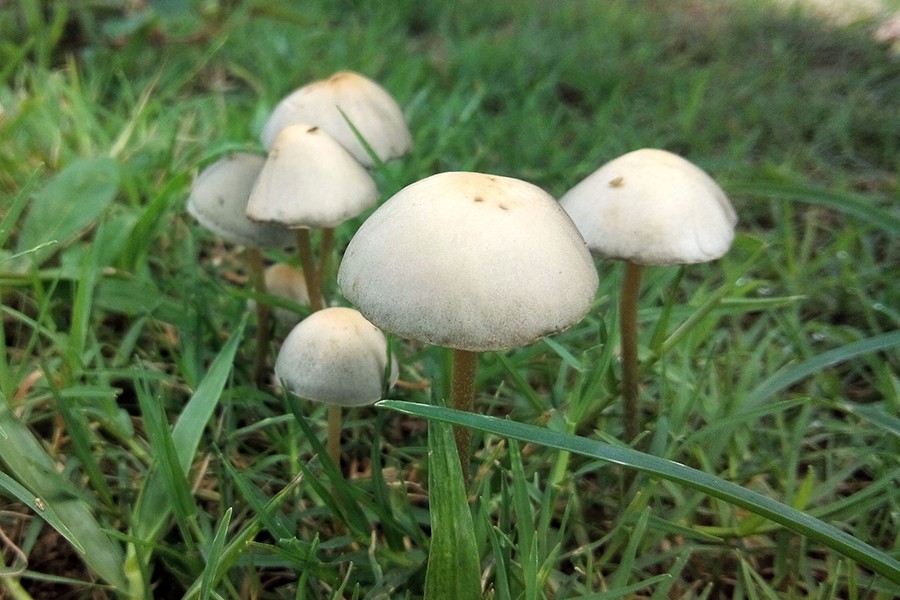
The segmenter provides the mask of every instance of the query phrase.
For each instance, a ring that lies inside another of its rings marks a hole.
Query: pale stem
[[[474,391],[477,360],[477,352],[457,349],[453,349],[452,354],[451,391],[451,407],[455,409],[470,412],[474,412]],[[454,426],[454,435],[465,481],[467,487],[470,480],[469,468],[470,464],[471,430],[465,427]]]
[[[297,242],[301,265],[306,283],[310,301],[310,308],[312,312],[321,310],[323,306],[322,301],[321,282],[317,265],[313,255],[310,231],[308,228],[301,228],[297,230]]]
[[[256,343],[253,371],[253,381],[258,387],[262,387],[266,380],[268,347],[271,324],[271,308],[263,301],[257,298],[256,305],[257,322]],[[262,254],[258,248],[247,248],[247,259],[249,273],[253,288],[259,295],[267,292],[264,275],[264,266]]]
[[[338,405],[329,405],[327,411],[327,451],[330,458],[340,471],[341,468],[341,437],[342,407]]]
[[[638,408],[639,385],[638,374],[638,336],[637,313],[641,278],[643,266],[626,260],[620,299],[620,331],[622,359],[623,422],[625,442],[629,443],[639,434],[641,426]]]

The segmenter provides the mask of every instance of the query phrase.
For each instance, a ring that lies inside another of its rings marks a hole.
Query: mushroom
[[[286,263],[275,263],[265,268],[264,273],[265,290],[271,295],[276,296],[300,305],[310,305],[305,278],[302,271]],[[284,308],[274,308],[273,313],[276,323],[286,327],[294,327],[300,320],[297,312]],[[248,306],[255,307],[255,301],[248,301]]]
[[[248,267],[255,290],[260,293],[266,292],[263,270],[263,259],[259,248],[272,247],[287,247],[293,244],[295,237],[292,231],[280,225],[250,221],[245,213],[252,188],[265,163],[264,157],[249,153],[238,152],[218,160],[204,169],[193,183],[187,204],[187,210],[202,226],[231,243],[246,246]],[[268,306],[261,302],[256,304],[257,318],[257,341],[253,375],[254,380],[259,386],[264,380],[266,351],[269,337],[270,315]]]
[[[285,340],[278,354],[275,366],[275,375],[291,393],[309,400],[328,404],[328,453],[336,465],[340,465],[341,408],[370,404],[380,399],[386,386],[391,386],[397,380],[397,362],[392,356],[388,370],[387,340],[381,331],[356,310],[344,307],[329,307],[313,313],[294,327]]]
[[[325,79],[310,83],[294,91],[278,104],[264,125],[261,137],[266,150],[272,148],[281,130],[293,124],[304,123],[320,127],[345,148],[364,167],[371,168],[399,157],[408,152],[412,144],[411,136],[400,107],[388,92],[372,80],[352,71],[340,71]],[[329,226],[322,227],[319,270],[323,279],[328,267],[334,242],[334,229]]]
[[[267,149],[271,148],[282,129],[295,123],[309,123],[321,127],[349,151],[360,164],[370,168],[376,164],[359,138],[361,137],[381,162],[387,162],[404,154],[411,148],[411,136],[406,124],[401,108],[389,93],[375,82],[359,74],[348,71],[341,71],[326,79],[310,83],[298,89],[280,101],[264,125],[261,135],[263,144]]]
[[[620,318],[623,376],[624,430],[628,442],[639,434],[637,352],[637,305],[643,265],[689,264],[710,261],[721,257],[731,245],[737,217],[724,192],[706,172],[680,156],[664,150],[646,148],[631,152],[606,163],[562,196],[560,203],[578,227],[592,253],[605,257],[625,260],[625,268],[620,300]]]
[[[588,250],[573,223],[552,197],[532,184],[513,178],[471,172],[449,172],[434,175],[407,186],[382,205],[363,223],[346,249],[337,277],[342,292],[372,323],[393,334],[453,349],[451,404],[454,408],[473,411],[476,352],[506,349],[531,343],[544,336],[564,330],[582,318],[591,306],[599,280]],[[457,428],[456,436],[464,474],[468,471],[469,431]]]
[[[246,209],[247,216],[256,222],[273,223],[297,230],[297,243],[313,312],[321,308],[321,278],[312,254],[310,228],[319,227],[331,228],[352,217],[356,216],[376,202],[378,194],[375,182],[369,174],[343,147],[321,128],[304,124],[295,124],[282,129],[275,140],[251,194]]]

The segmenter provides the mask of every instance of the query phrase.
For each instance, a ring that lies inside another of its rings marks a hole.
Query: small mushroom
[[[310,234],[310,228],[332,228],[350,218],[356,216],[376,202],[378,195],[376,184],[370,175],[346,150],[321,128],[304,124],[293,124],[280,131],[251,193],[245,212],[250,219],[264,223],[274,223],[296,230],[298,248],[313,310],[321,309],[321,275],[313,256]]]
[[[275,224],[254,222],[246,216],[246,210],[251,191],[265,163],[265,158],[254,154],[239,152],[218,160],[204,169],[193,183],[187,204],[187,210],[201,225],[229,242],[246,246],[248,267],[256,292],[265,293],[263,259],[259,248],[272,247],[287,247],[293,244],[296,235],[289,229]],[[257,341],[253,377],[257,385],[261,385],[264,379],[270,322],[269,307],[263,303],[257,303]]]
[[[667,265],[705,262],[720,258],[732,244],[737,216],[724,192],[706,172],[678,155],[660,149],[640,149],[621,156],[603,165],[564,195],[559,201],[578,227],[592,253],[604,257],[625,260],[625,270],[620,300],[620,317],[623,375],[623,392],[625,436],[629,442],[638,435],[640,427],[637,408],[638,390],[637,355],[637,305],[643,265]]]
[[[262,223],[276,223],[283,227],[302,228],[333,227],[359,214],[376,203],[378,195],[376,184],[367,171],[338,143],[325,131],[319,127],[303,124],[295,124],[280,130],[250,195],[246,210],[247,218]]]
[[[204,227],[229,242],[253,248],[276,247],[290,247],[294,242],[294,235],[289,229],[276,224],[255,222],[247,217],[246,210],[251,191],[265,163],[265,157],[249,153],[240,152],[232,154],[209,165],[198,175],[192,186],[187,205],[188,212]]]
[[[411,146],[411,137],[401,109],[392,96],[383,88],[373,81],[359,74],[348,71],[341,71],[326,79],[310,83],[296,90],[285,98],[277,105],[264,126],[261,136],[263,144],[267,149],[272,148],[280,131],[291,124],[306,123],[318,126],[325,130],[350,152],[359,163],[367,167],[374,167],[375,163],[352,129],[355,128],[381,162],[387,162],[408,152]]]
[[[286,263],[276,263],[267,267],[264,271],[265,290],[271,295],[279,297],[300,305],[310,305],[306,282],[302,271]],[[293,327],[299,322],[300,318],[296,312],[283,308],[274,308],[273,315],[279,325],[287,327]],[[247,304],[251,307],[255,307],[255,302],[251,301]]]
[[[574,225],[555,200],[538,187],[518,179],[470,172],[450,172],[434,175],[407,186],[378,208],[361,226],[346,249],[337,277],[342,292],[368,319],[386,331],[405,337],[453,349],[452,407],[465,410],[473,410],[476,352],[506,349],[531,343],[542,337],[566,329],[584,316],[591,306],[599,280],[586,246]],[[457,441],[466,474],[468,462],[469,430],[457,429]]]
[[[356,310],[344,307],[329,307],[313,313],[292,329],[280,349],[275,365],[275,375],[291,393],[308,400],[329,404],[328,445],[329,456],[339,466],[341,407],[359,406],[373,403],[381,398],[386,386],[393,385],[397,377],[397,363],[392,357],[388,372],[387,341],[383,333]]]

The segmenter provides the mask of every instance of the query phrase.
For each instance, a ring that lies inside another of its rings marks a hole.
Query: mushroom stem
[[[312,246],[310,232],[309,228],[299,228],[297,231],[297,241],[300,260],[307,286],[311,312],[315,312],[323,308],[321,288],[321,281],[319,277],[319,270],[313,256]]]
[[[256,306],[257,320],[256,343],[253,371],[253,381],[259,387],[263,386],[266,378],[267,362],[267,354],[271,324],[271,308],[264,302],[257,299]],[[262,255],[259,249],[251,247],[247,249],[247,260],[250,277],[255,291],[259,293],[267,292],[264,275],[264,267]]]
[[[451,392],[451,408],[470,412],[474,412],[474,387],[478,352],[458,349],[453,349]],[[471,432],[469,428],[456,426],[453,431],[465,481],[467,488],[470,481],[469,467],[470,463]]]
[[[338,405],[329,405],[327,411],[327,450],[329,457],[339,470],[341,469],[341,435],[342,407]]]
[[[626,260],[620,299],[620,330],[622,362],[623,421],[625,441],[630,443],[638,434],[641,427],[638,410],[639,380],[638,382],[637,311],[643,265]]]

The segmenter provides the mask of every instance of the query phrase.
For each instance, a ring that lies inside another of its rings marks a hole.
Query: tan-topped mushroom
[[[411,136],[400,107],[391,95],[377,83],[357,73],[342,70],[326,79],[310,83],[298,89],[283,99],[276,107],[265,124],[261,136],[263,144],[267,149],[271,148],[281,130],[292,124],[305,123],[318,126],[325,130],[350,152],[360,164],[372,168],[375,163],[353,129],[357,130],[381,162],[387,162],[408,152],[411,146]]]
[[[599,280],[584,242],[573,223],[552,197],[538,187],[518,179],[478,173],[450,172],[435,175],[407,186],[378,208],[361,226],[347,248],[337,276],[341,291],[368,319],[386,331],[405,337],[454,349],[452,405],[459,409],[472,410],[476,352],[488,350],[500,350],[532,343],[542,337],[563,330],[581,319],[591,306]],[[467,432],[459,432],[460,455],[467,465]]]
[[[329,307],[313,313],[293,328],[280,349],[275,366],[275,375],[291,393],[308,400],[329,404],[329,424],[328,443],[329,455],[338,464],[340,452],[340,407],[360,406],[373,403],[381,398],[386,387],[393,384],[397,377],[397,364],[393,357],[388,371],[387,341],[383,333],[354,309],[342,307]]]
[[[296,230],[297,243],[303,272],[306,278],[312,310],[321,309],[321,277],[313,254],[310,236],[310,228],[333,228],[348,219],[356,216],[376,202],[378,195],[376,184],[367,171],[336,141],[323,128],[304,124],[294,124],[282,129],[277,136],[251,194],[246,213],[250,219],[264,223],[274,223]]]
[[[276,223],[283,227],[296,228],[333,227],[359,214],[376,203],[378,195],[376,184],[367,171],[336,141],[323,128],[304,124],[295,124],[281,130],[271,148],[267,159],[252,191],[245,212],[251,220],[263,223]]]
[[[620,300],[620,317],[623,375],[624,424],[627,442],[638,435],[640,427],[637,407],[638,391],[637,354],[637,305],[643,265],[689,264],[710,261],[721,257],[732,243],[737,216],[724,192],[706,172],[678,155],[660,149],[640,149],[621,156],[603,165],[564,195],[559,201],[577,226],[591,251],[599,256],[625,260],[625,270]]]

